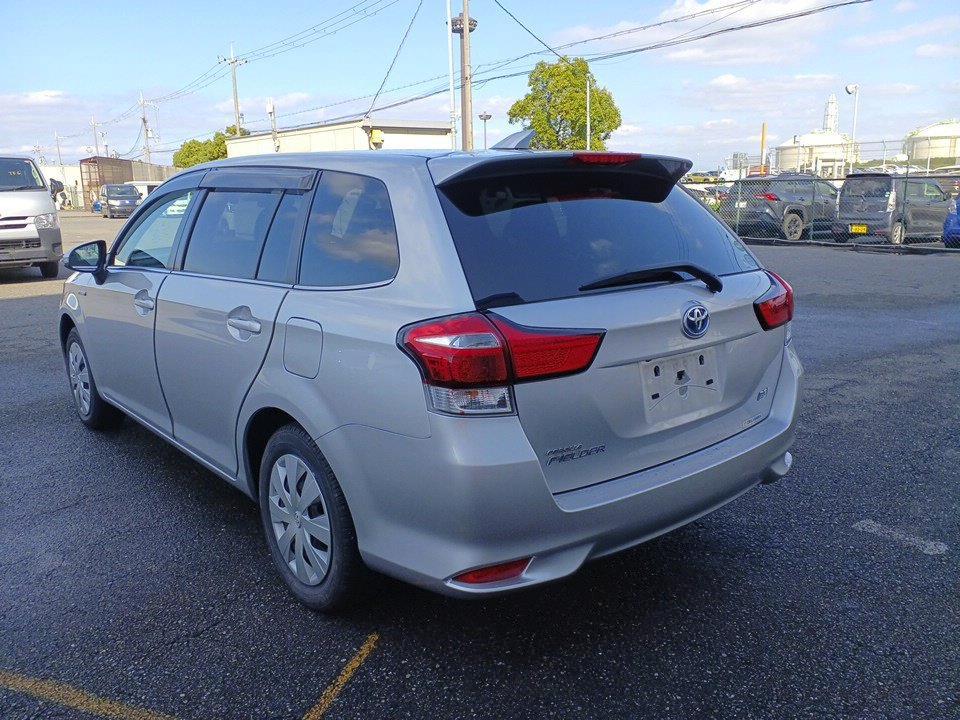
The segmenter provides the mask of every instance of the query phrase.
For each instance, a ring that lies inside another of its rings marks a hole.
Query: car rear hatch
[[[893,180],[888,176],[864,175],[847,178],[841,187],[838,203],[838,216],[841,221],[845,220],[874,217],[893,209],[896,200]]]
[[[710,446],[761,421],[769,412],[780,369],[786,327],[764,331],[755,304],[768,291],[786,291],[703,205],[673,186],[690,165],[681,159],[620,155],[606,161],[584,154],[509,154],[508,158],[476,164],[439,181],[441,203],[478,309],[500,327],[519,328],[518,332],[603,337],[587,369],[558,377],[514,382],[513,391],[519,420],[540,461],[550,489],[557,494],[640,471]],[[596,281],[637,270],[680,265],[690,268],[649,273],[639,282],[611,282],[609,287],[591,287]]]

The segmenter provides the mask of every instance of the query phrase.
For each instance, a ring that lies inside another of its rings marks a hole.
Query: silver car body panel
[[[250,426],[262,412],[282,411],[301,424],[314,439],[338,477],[354,519],[361,554],[372,568],[454,596],[498,592],[564,576],[587,560],[642,541],[705,514],[750,488],[770,467],[780,467],[793,439],[801,370],[784,328],[761,332],[751,305],[770,285],[759,271],[724,277],[725,290],[713,296],[695,282],[617,290],[576,298],[499,308],[495,311],[518,323],[547,327],[602,327],[609,331],[591,368],[579,375],[517,385],[515,414],[481,418],[445,416],[429,410],[419,369],[397,345],[397,330],[411,323],[476,309],[436,192],[436,182],[483,161],[483,154],[377,152],[247,157],[207,166],[158,188],[134,214],[131,224],[167,186],[200,186],[209,167],[289,167],[350,172],[380,179],[387,186],[399,241],[400,267],[394,279],[369,286],[327,289],[201,276],[180,271],[109,269],[104,290],[91,275],[73,275],[65,284],[61,313],[78,327],[103,396],[255,499],[257,467],[250,467],[245,450]],[[720,391],[707,391],[691,417],[670,411],[661,418],[644,398],[649,382],[642,373],[650,360],[685,358],[706,350]],[[472,588],[449,579],[463,570],[532,555],[536,557],[520,581]],[[695,299],[713,313],[711,332],[698,341],[680,333],[680,311]],[[548,461],[553,444],[605,443],[610,450],[562,468]],[[143,289],[158,301],[147,318],[137,313],[132,299]],[[260,322],[260,334],[239,331],[229,323],[231,317]]]

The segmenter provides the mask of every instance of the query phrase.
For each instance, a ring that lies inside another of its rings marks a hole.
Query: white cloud
[[[911,95],[917,93],[920,89],[918,85],[906,83],[890,83],[888,84],[883,84],[871,87],[869,91],[877,95],[896,96]]]
[[[903,0],[895,5],[893,9],[894,13],[904,13],[912,11],[917,9],[917,4],[911,0]]]
[[[915,56],[923,58],[951,58],[960,56],[960,46],[956,45],[938,44],[922,44],[915,49]]]
[[[916,23],[899,26],[889,31],[858,35],[850,38],[846,44],[852,47],[867,48],[882,48],[900,43],[906,40],[931,35],[941,35],[942,33],[960,29],[960,16],[950,15]]]
[[[552,43],[560,45],[601,35],[622,34],[570,48],[569,53],[579,53],[623,49],[681,40],[708,32],[766,20],[812,9],[823,5],[819,0],[767,0],[724,11],[731,4],[729,0],[673,0],[672,4],[652,20],[656,22],[669,21],[681,16],[713,10],[717,12],[630,33],[624,31],[652,23],[650,18],[625,19],[606,26],[580,25],[565,29],[551,36]],[[837,15],[844,15],[848,28],[857,16],[855,12],[839,10],[724,34],[696,41],[696,45],[666,45],[660,57],[671,61],[720,66],[762,64],[811,56],[817,52],[817,41],[835,26]],[[639,8],[647,4],[635,3]]]

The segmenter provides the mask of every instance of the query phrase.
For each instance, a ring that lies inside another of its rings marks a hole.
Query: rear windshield
[[[713,273],[722,275],[758,269],[758,263],[742,244],[706,207],[677,187],[661,203],[631,199],[630,187],[637,180],[606,173],[599,177],[558,173],[542,174],[529,173],[448,183],[441,187],[440,200],[475,302],[499,296],[516,303],[577,296],[580,286],[612,275],[668,264],[696,264]]]
[[[890,194],[892,180],[890,178],[876,177],[861,177],[859,178],[850,178],[844,181],[841,190],[842,194],[847,195],[862,196],[868,198],[885,198]]]

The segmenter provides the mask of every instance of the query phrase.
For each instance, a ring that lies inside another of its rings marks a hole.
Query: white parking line
[[[944,542],[930,541],[909,535],[895,528],[888,527],[866,518],[854,524],[851,528],[870,533],[882,538],[896,541],[905,546],[913,548],[929,555],[941,555],[947,553],[948,547]]]

